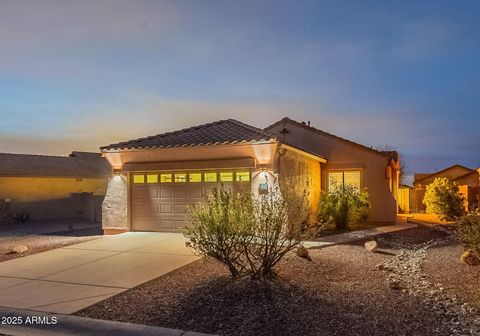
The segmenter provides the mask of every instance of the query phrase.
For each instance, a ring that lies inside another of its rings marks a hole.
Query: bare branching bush
[[[234,193],[223,186],[213,190],[203,201],[189,208],[189,213],[193,220],[193,226],[184,230],[184,234],[188,240],[187,245],[193,248],[199,255],[213,257],[224,265],[229,271],[233,277],[249,276],[253,279],[268,280],[275,276],[274,268],[285,255],[299,245],[300,224],[308,211],[308,192],[298,194],[286,189],[284,195],[278,186],[269,187],[268,193],[257,196],[247,192]]]
[[[457,233],[461,241],[463,242],[465,251],[468,251],[474,257],[477,259],[480,259],[480,212],[476,211],[478,212],[473,212],[464,216],[459,219]]]

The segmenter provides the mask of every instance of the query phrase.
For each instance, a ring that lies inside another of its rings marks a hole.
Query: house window
[[[172,182],[172,174],[161,174],[160,177],[160,182],[163,183],[168,183]]]
[[[246,171],[248,172],[236,172],[236,181],[241,182],[246,181],[250,181],[250,172]]]
[[[134,176],[133,180],[134,184],[141,184],[145,183],[145,176],[143,175],[134,175]]]
[[[220,181],[225,182],[232,182],[233,180],[233,172],[221,172],[220,175]]]
[[[201,182],[202,180],[202,174],[200,173],[190,173],[189,176],[189,182],[193,182],[193,183],[197,182]]]
[[[332,171],[328,172],[328,189],[333,191],[336,187],[351,186],[358,188],[356,189],[361,189],[360,171],[350,170],[348,171]]]
[[[147,183],[158,183],[158,175],[156,174],[151,174],[147,175]]]
[[[209,173],[205,173],[204,176],[204,181],[207,182],[216,182],[217,180],[217,173],[213,173],[211,172]]]
[[[188,181],[187,180],[187,174],[183,173],[179,173],[181,174],[175,174],[175,182],[180,182],[180,183]]]

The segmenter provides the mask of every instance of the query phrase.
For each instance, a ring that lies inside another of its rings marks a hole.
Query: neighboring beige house
[[[410,192],[410,204],[411,212],[425,212],[426,208],[422,201],[424,197],[427,186],[433,182],[435,178],[448,178],[450,179],[459,185],[460,190],[466,199],[466,207],[477,202],[477,198],[479,193],[480,183],[480,169],[473,169],[457,164],[452,166],[451,166],[433,173],[418,173],[414,175],[413,189]]]
[[[100,153],[72,152],[69,157],[4,153],[0,153],[0,223],[6,223],[21,220],[32,220],[75,219],[101,222],[101,203],[106,192],[107,180],[111,175],[111,167]]]
[[[394,152],[380,152],[286,118],[263,130],[232,119],[218,121],[185,129],[105,146],[100,149],[112,167],[115,175],[109,180],[107,194],[103,203],[103,229],[106,234],[130,231],[176,231],[190,224],[185,211],[188,206],[202,200],[202,194],[221,183],[236,190],[257,193],[262,192],[276,180],[294,179],[300,185],[308,185],[312,204],[310,221],[314,219],[320,191],[328,189],[333,181],[368,188],[372,205],[369,221],[382,223],[395,221],[399,170],[398,155]]]

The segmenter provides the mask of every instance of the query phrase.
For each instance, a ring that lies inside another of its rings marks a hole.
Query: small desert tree
[[[334,223],[337,230],[345,230],[348,226],[349,223],[356,223],[364,221],[367,217],[370,206],[370,202],[368,200],[368,193],[365,189],[361,190],[356,187],[347,185],[345,186],[334,186],[328,191],[323,191],[320,196],[318,216],[318,220],[320,224]]]
[[[447,220],[453,220],[463,215],[465,211],[464,208],[464,198],[460,193],[458,185],[454,182],[447,178],[436,178],[433,182],[427,186],[423,200],[423,204],[426,205],[426,212],[438,215],[440,219]]]
[[[188,240],[186,245],[193,248],[199,255],[213,257],[224,265],[230,272],[232,277],[249,276],[253,279],[270,279],[275,275],[274,268],[284,255],[299,245],[299,229],[301,221],[308,208],[308,193],[288,193],[282,194],[279,186],[269,186],[267,194],[255,195],[247,192],[235,193],[223,186],[212,190],[203,201],[191,207],[188,211],[193,220],[192,227],[184,230],[184,234]]]

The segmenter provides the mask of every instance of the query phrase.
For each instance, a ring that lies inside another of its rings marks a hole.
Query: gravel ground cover
[[[62,247],[100,238],[101,236],[101,230],[97,229],[89,229],[85,230],[80,230],[53,234],[14,236],[16,237],[8,237],[0,238],[0,262],[17,258]],[[23,253],[11,253],[12,248],[18,245],[23,245],[29,249]]]
[[[472,267],[465,264],[460,261],[460,257],[463,252],[463,248],[462,244],[456,241],[451,241],[442,246],[429,249],[426,256],[424,269],[428,277],[432,279],[432,282],[443,288],[445,294],[455,299],[455,301],[464,302],[467,310],[477,314],[480,312],[480,267]]]
[[[222,335],[436,335],[474,335],[473,315],[468,315],[468,322],[459,326],[459,315],[443,309],[443,301],[435,302],[427,288],[433,283],[423,272],[424,252],[431,248],[440,249],[443,242],[450,239],[446,233],[426,228],[420,228],[384,235],[379,240],[379,252],[368,253],[361,242],[309,251],[313,261],[302,259],[291,253],[278,266],[279,280],[269,286],[245,279],[233,281],[218,263],[210,259],[202,260],[85,309],[76,314],[83,316],[204,332]],[[428,286],[422,282],[428,280]]]

